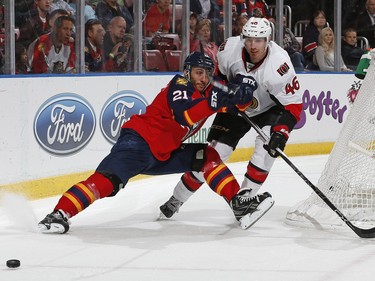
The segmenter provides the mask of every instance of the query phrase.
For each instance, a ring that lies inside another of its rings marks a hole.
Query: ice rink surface
[[[30,201],[12,194],[2,194],[0,206],[0,280],[9,281],[49,280],[58,281],[80,280],[177,281],[230,281],[234,280],[295,281],[334,281],[373,280],[375,272],[375,239],[359,239],[351,230],[337,231],[325,231],[317,229],[292,227],[284,223],[285,215],[289,208],[307,197],[312,191],[281,158],[277,160],[262,191],[269,191],[275,199],[275,206],[250,229],[244,231],[240,228],[226,202],[214,193],[205,185],[189,200],[171,220],[158,221],[159,206],[169,198],[180,175],[157,176],[129,183],[116,197],[100,200],[72,219],[71,231],[64,235],[44,235],[37,232],[36,223],[53,209],[59,197]],[[294,164],[316,185],[327,159],[327,155],[291,158]],[[246,168],[246,162],[228,164],[240,182]],[[5,266],[6,260],[15,258],[21,260],[21,268],[11,270]]]

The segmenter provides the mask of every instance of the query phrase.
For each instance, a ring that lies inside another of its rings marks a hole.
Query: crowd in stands
[[[75,73],[75,23],[77,0],[23,0],[15,2],[15,25],[17,30],[15,52],[17,74],[38,73]],[[134,72],[134,21],[133,0],[85,0],[84,14],[85,28],[85,72]],[[287,14],[283,18],[283,46],[289,55],[296,71],[334,71],[334,27],[330,25],[324,9],[316,9],[310,16],[309,23],[298,36],[293,33],[293,26],[287,25]],[[142,34],[144,38],[142,43],[144,59],[148,57],[147,50],[159,50],[168,70],[181,68],[175,66],[168,68],[167,56],[172,55],[177,57],[181,56],[181,21],[172,35],[172,17],[171,0],[147,0],[143,2]],[[216,55],[219,47],[223,40],[223,0],[190,0],[190,51],[203,50],[217,63]],[[362,10],[354,17],[349,17],[343,22],[341,64],[341,71],[354,71],[361,57],[366,50],[357,41],[358,36],[366,38],[371,49],[375,46],[375,0],[351,1],[351,6],[355,1]],[[243,26],[251,16],[266,17],[276,26],[275,17],[265,0],[232,0],[232,36],[239,36]],[[0,74],[4,59],[4,51],[2,43],[4,39],[4,0],[0,0]],[[181,6],[182,1],[175,1],[177,6]],[[182,59],[175,59],[176,64]]]

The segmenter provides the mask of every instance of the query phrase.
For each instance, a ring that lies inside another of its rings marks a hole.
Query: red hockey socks
[[[95,200],[109,196],[113,191],[113,184],[108,178],[101,174],[94,172],[87,180],[77,183],[64,193],[58,202],[53,211],[59,210],[63,210],[69,218],[72,217],[83,210],[94,202]]]
[[[181,178],[181,182],[182,181],[184,185],[189,191],[194,192],[200,188],[203,184],[205,182],[202,182],[198,179],[196,178],[192,172],[185,172]]]
[[[248,179],[254,183],[259,184],[263,184],[268,176],[269,172],[260,168],[249,162],[247,167],[247,171],[245,175]]]
[[[207,183],[213,191],[222,196],[229,202],[232,198],[238,192],[240,188],[238,183],[234,176],[227,166],[221,160],[219,155],[215,149],[209,146],[208,146],[206,150],[206,158],[207,158],[202,170]]]

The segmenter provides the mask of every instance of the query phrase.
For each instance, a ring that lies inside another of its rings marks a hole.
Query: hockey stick
[[[344,222],[361,238],[375,238],[375,227],[368,229],[363,229],[359,228],[352,224],[338,208],[327,198],[321,190],[317,187],[299,170],[282,150],[276,147],[276,150],[283,160],[303,179],[323,201],[327,204],[329,208],[335,212],[340,218]],[[244,112],[240,112],[240,115],[254,128],[264,141],[266,143],[268,143],[269,139],[268,137],[257,124],[252,121]]]

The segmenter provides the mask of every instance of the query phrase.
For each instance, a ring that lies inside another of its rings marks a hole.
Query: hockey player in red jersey
[[[89,178],[76,184],[64,193],[51,213],[38,224],[40,230],[45,233],[66,233],[69,229],[69,218],[80,212],[98,199],[116,195],[127,183],[129,179],[139,174],[159,175],[191,171],[202,172],[207,184],[217,193],[225,198],[236,214],[238,206],[245,210],[248,203],[237,194],[240,188],[232,173],[222,161],[215,149],[205,144],[183,144],[182,142],[197,132],[209,116],[228,107],[242,107],[252,101],[252,93],[257,87],[256,83],[242,83],[230,86],[231,95],[210,83],[214,69],[214,65],[211,59],[198,52],[194,52],[187,57],[184,63],[184,76],[176,75],[147,108],[144,114],[134,115],[124,124],[119,138],[108,156],[104,158],[95,171]],[[243,211],[241,215],[246,216],[249,211]]]
[[[243,27],[241,36],[230,37],[219,47],[218,62],[220,73],[231,83],[241,83],[246,80],[249,74],[258,82],[258,89],[254,91],[252,102],[244,112],[270,136],[270,142],[264,146],[261,136],[256,137],[254,153],[247,166],[247,171],[242,182],[240,194],[249,200],[253,214],[245,224],[241,222],[241,226],[246,229],[254,223],[272,207],[264,198],[272,196],[268,193],[256,195],[258,191],[266,179],[277,155],[276,148],[283,150],[291,132],[298,120],[302,109],[302,96],[299,90],[300,86],[295,71],[288,55],[283,49],[274,42],[270,42],[271,28],[269,21],[263,18],[257,18],[251,17]],[[223,161],[227,160],[239,141],[250,129],[250,125],[240,116],[227,113],[217,113],[208,136],[208,141],[218,152]],[[164,204],[160,208],[162,215],[168,218],[178,211],[180,206],[204,183],[202,174],[194,172],[186,172],[174,189],[173,196]]]

